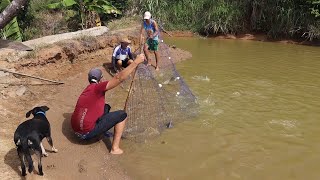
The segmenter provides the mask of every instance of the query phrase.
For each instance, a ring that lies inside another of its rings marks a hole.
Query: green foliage
[[[0,36],[5,39],[9,39],[13,40],[22,41],[22,33],[21,33],[19,25],[16,17],[10,21],[0,32]],[[2,0],[0,3],[0,12],[4,10],[10,3],[10,1],[8,0]]]
[[[7,39],[15,40],[20,41],[22,41],[22,35],[20,31],[19,25],[16,17],[0,31],[2,31],[2,38]]]
[[[206,35],[224,33],[222,34],[232,33],[234,34],[246,32],[261,32],[266,33],[273,38],[287,37],[300,38],[305,34],[316,34],[310,32],[316,32],[318,22],[320,2],[319,0],[244,0],[240,1],[228,0],[178,0],[174,1],[170,0],[129,0],[129,11],[133,14],[137,13],[142,15],[145,10],[151,11],[153,18],[159,21],[165,22],[168,29],[190,30],[199,32]],[[312,36],[317,38],[319,36]]]
[[[320,17],[320,0],[310,0],[311,5],[312,7],[310,8],[311,12],[311,14],[315,15],[315,17]]]
[[[202,24],[200,24],[202,28],[202,31],[207,34],[222,33],[234,33],[242,31],[243,24],[241,24],[241,20],[243,15],[240,10],[237,6],[237,3],[231,3],[223,0],[215,2],[211,1],[206,1],[203,7],[203,12],[209,12],[203,16]]]
[[[70,19],[78,19],[81,24],[82,29],[86,29],[86,28],[90,27],[89,23],[92,23],[92,19],[95,13],[96,14],[121,14],[121,11],[120,11],[112,5],[109,1],[105,0],[85,0],[81,1],[71,0],[62,0],[62,1],[55,3],[49,4],[46,6],[50,9],[63,9],[72,10],[77,13],[74,13],[74,16],[70,17]]]
[[[302,0],[283,0],[279,1],[269,0],[260,6],[259,12],[263,18],[261,20],[261,24],[259,24],[259,28],[268,34],[271,38],[290,37],[294,37],[299,38],[307,29],[307,25],[312,21],[312,17],[308,11],[308,5],[306,1]]]
[[[24,8],[18,15],[18,21],[23,33],[23,40],[27,40],[37,38],[44,36],[60,33],[66,32],[70,31],[68,30],[66,21],[62,15],[63,12],[59,11],[52,11],[47,9],[47,4],[59,2],[61,0],[29,0],[27,4]]]
[[[191,30],[205,35],[233,33],[232,34],[251,32],[264,33],[273,38],[281,38],[285,37],[292,38],[305,38],[311,40],[320,39],[320,0],[244,0],[240,1],[230,0],[29,0],[28,4],[18,16],[18,23],[12,22],[10,26],[10,37],[16,39],[21,38],[21,35],[15,34],[20,28],[23,33],[23,39],[25,40],[48,35],[76,30],[83,27],[83,29],[95,26],[98,18],[105,24],[114,18],[126,17],[122,20],[107,24],[114,29],[129,26],[132,18],[141,20],[143,13],[147,10],[151,12],[153,17],[160,25],[165,24],[167,30]],[[0,7],[4,2],[8,3],[9,0],[0,0]],[[3,34],[8,38],[8,34]]]
[[[117,9],[122,12],[126,10],[127,7],[128,9],[128,0],[109,0],[110,3]]]
[[[314,24],[308,26],[308,31],[307,31],[303,34],[303,38],[304,37],[311,41],[315,39],[320,39],[320,21],[319,21]]]

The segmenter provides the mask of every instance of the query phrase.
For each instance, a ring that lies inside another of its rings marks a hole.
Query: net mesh
[[[123,137],[139,142],[144,141],[149,138],[155,137],[161,134],[166,128],[170,128],[175,124],[192,118],[197,115],[198,109],[196,98],[176,69],[171,56],[169,46],[162,42],[159,44],[160,62],[159,60],[160,71],[155,71],[154,67],[141,64],[137,67],[135,74],[128,80],[124,83],[129,89],[125,110],[128,115],[128,119]],[[129,80],[132,83],[128,83]]]

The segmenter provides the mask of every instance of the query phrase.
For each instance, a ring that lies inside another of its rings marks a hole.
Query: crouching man
[[[88,79],[90,84],[85,88],[78,99],[76,106],[71,118],[71,124],[74,131],[79,138],[83,140],[88,140],[101,135],[105,133],[114,126],[114,133],[111,151],[109,152],[112,154],[122,154],[123,150],[119,146],[121,137],[124,130],[126,121],[127,115],[124,110],[113,111],[115,112],[109,112],[110,108],[109,104],[105,104],[105,95],[106,91],[114,88],[120,84],[124,80],[128,77],[131,72],[137,67],[139,63],[143,62],[145,58],[143,54],[137,55],[137,57],[133,63],[132,63],[126,68],[124,70],[117,74],[110,80],[102,81],[102,70],[95,68],[90,70],[88,74]]]
[[[117,68],[116,71],[118,72],[125,68],[133,62],[133,55],[129,46],[129,44],[132,42],[126,38],[122,38],[119,45],[114,49],[112,57],[112,60],[114,67],[116,63]]]

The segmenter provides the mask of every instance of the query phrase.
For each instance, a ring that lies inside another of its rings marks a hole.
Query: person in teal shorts
[[[143,36],[143,31],[144,29],[147,34],[147,38],[146,42],[144,46],[144,52],[148,61],[148,65],[151,65],[150,55],[149,53],[150,51],[154,53],[155,55],[156,62],[156,66],[155,68],[158,72],[159,68],[159,62],[160,58],[158,50],[159,40],[159,35],[160,33],[157,22],[151,18],[151,13],[147,11],[147,12],[144,13],[144,19],[141,27],[140,34],[140,42],[142,42]]]

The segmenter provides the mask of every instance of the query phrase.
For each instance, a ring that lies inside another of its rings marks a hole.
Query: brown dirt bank
[[[106,139],[84,143],[79,141],[72,133],[69,120],[75,104],[80,93],[87,84],[87,73],[90,68],[95,67],[102,67],[102,63],[110,63],[110,59],[112,52],[120,37],[126,36],[133,41],[132,46],[134,50],[137,46],[137,29],[131,28],[107,33],[97,37],[86,37],[64,41],[43,47],[37,50],[15,62],[0,61],[0,66],[10,69],[28,74],[59,81],[63,81],[64,85],[53,85],[47,82],[6,73],[0,72],[0,108],[1,142],[0,155],[4,162],[0,164],[0,179],[20,179],[20,173],[19,161],[13,141],[13,134],[18,124],[25,120],[25,113],[33,107],[37,105],[47,105],[50,109],[47,114],[47,116],[51,124],[53,141],[59,152],[57,153],[49,153],[49,157],[43,158],[44,177],[40,177],[36,174],[28,174],[26,179],[131,179],[124,168],[120,167],[117,161],[122,156],[111,156],[106,149],[110,147],[110,140]],[[107,102],[111,104],[113,110],[124,108],[123,107],[125,99],[118,97],[116,91],[126,91],[120,88],[116,88],[107,93]],[[177,61],[183,60],[191,57],[191,54],[178,48],[170,48],[173,59]],[[103,70],[105,79],[112,78],[107,72]],[[48,144],[44,142],[45,148],[49,148]],[[130,153],[130,151],[125,149],[125,153]],[[122,143],[126,143],[125,139]]]

